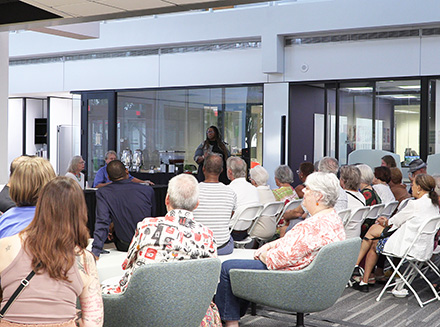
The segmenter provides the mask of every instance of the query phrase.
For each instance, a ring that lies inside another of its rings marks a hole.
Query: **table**
[[[111,280],[117,283],[124,273],[124,272],[121,266],[128,253],[119,251],[114,248],[112,249],[106,249],[110,252],[107,254],[105,253],[101,254],[97,264],[98,273],[100,282],[102,282],[111,278]],[[232,259],[253,259],[253,257],[255,250],[251,249],[234,249],[233,253],[228,255],[218,256],[221,262]]]
[[[88,219],[87,226],[90,232],[90,236],[93,237],[94,228],[95,224],[96,216],[96,189],[89,188],[91,189],[85,189],[84,192],[88,213]],[[165,216],[167,210],[165,204],[165,199],[167,192],[168,185],[154,185],[150,187],[152,187],[155,193],[156,211],[156,216]]]

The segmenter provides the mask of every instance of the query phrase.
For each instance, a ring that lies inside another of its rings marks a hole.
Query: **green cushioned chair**
[[[104,327],[174,327],[195,327],[199,326],[206,313],[217,287],[219,279],[221,263],[219,259],[207,258],[174,262],[149,264],[137,269],[134,273],[124,294],[103,295],[104,307]]]
[[[332,306],[340,296],[345,288],[354,268],[360,250],[361,238],[353,238],[324,246],[310,265],[304,269],[296,271],[258,270],[234,269],[230,271],[231,284],[234,295],[252,302],[277,308],[297,313],[297,326],[304,326],[304,313],[319,312]]]

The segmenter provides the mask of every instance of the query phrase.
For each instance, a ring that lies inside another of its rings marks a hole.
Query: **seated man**
[[[94,188],[98,188],[102,187],[111,183],[111,180],[108,175],[107,170],[107,165],[112,161],[117,159],[117,155],[115,151],[111,150],[106,153],[105,158],[105,165],[99,169],[96,175],[94,180],[93,185]],[[134,177],[129,174],[128,173],[128,178],[132,181],[138,183],[147,183],[151,185],[152,185],[155,184],[150,181],[144,181]]]
[[[219,177],[223,169],[223,158],[214,152],[205,158],[202,169],[205,177],[204,181],[199,183],[199,205],[194,211],[194,218],[197,222],[201,223],[213,231],[217,245],[218,255],[224,255],[229,254],[233,252],[234,243],[229,231],[229,224],[236,207],[236,193],[219,181]]]
[[[236,157],[229,157],[227,160],[227,175],[231,183],[227,186],[234,191],[237,197],[237,206],[236,211],[239,213],[246,208],[250,206],[260,205],[259,196],[257,188],[250,183],[246,181],[247,171],[247,164],[243,159]],[[235,229],[232,233],[233,238],[238,241],[247,238],[247,230],[250,226],[249,222],[239,222],[235,225]]]
[[[128,172],[121,161],[113,160],[107,166],[108,175],[112,183],[99,189],[96,193],[96,216],[94,238],[92,249],[92,253],[98,258],[109,233],[110,222],[114,222],[114,239],[116,247],[119,251],[127,251],[131,240],[135,232],[136,224],[145,217],[150,217],[155,215],[155,200],[154,191],[150,186],[134,183],[129,179]]]
[[[138,223],[125,260],[122,267],[126,272],[117,286],[103,285],[103,293],[107,294],[124,292],[134,271],[145,264],[156,262],[164,262],[213,257],[217,257],[216,245],[212,231],[200,223],[194,221],[192,212],[198,205],[199,194],[197,181],[193,176],[186,174],[180,174],[169,181],[168,189],[165,201],[168,212],[165,217],[147,218]]]

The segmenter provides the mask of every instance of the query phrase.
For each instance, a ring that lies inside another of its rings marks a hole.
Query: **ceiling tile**
[[[80,17],[100,15],[122,12],[123,10],[102,4],[97,3],[93,2],[86,2],[82,1],[84,2],[60,6],[55,7],[55,9],[68,13],[76,17]]]
[[[164,2],[160,0],[127,0],[123,1],[119,0],[94,0],[95,2],[104,4],[118,8],[129,10],[143,10],[159,8],[165,7],[174,6],[173,4],[168,2]],[[59,0],[62,1],[64,0]]]

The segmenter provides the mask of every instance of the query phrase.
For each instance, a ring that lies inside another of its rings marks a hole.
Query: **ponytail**
[[[439,199],[438,194],[434,191],[436,190],[432,189],[429,192],[429,197],[431,200],[433,204],[433,205],[438,206],[439,206]]]

